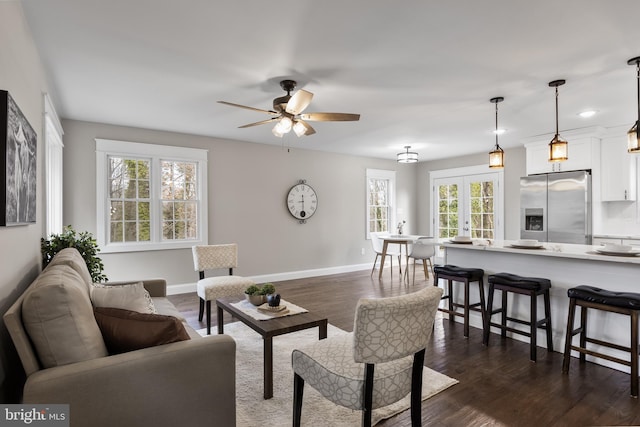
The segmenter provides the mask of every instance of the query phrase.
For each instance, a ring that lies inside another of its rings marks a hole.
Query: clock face
[[[318,206],[317,195],[313,188],[306,184],[297,184],[290,189],[287,198],[287,206],[292,216],[300,220],[305,220],[311,217],[315,212]]]

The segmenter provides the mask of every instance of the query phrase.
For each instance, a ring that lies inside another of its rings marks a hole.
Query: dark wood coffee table
[[[326,317],[310,312],[274,318],[267,320],[257,320],[249,316],[230,304],[242,301],[242,298],[236,297],[228,297],[216,300],[217,310],[218,334],[224,334],[223,315],[224,310],[258,333],[263,337],[264,345],[264,365],[263,369],[264,385],[264,399],[269,399],[273,397],[273,337],[315,327],[319,327],[319,339],[323,339],[327,337],[327,327],[328,321]]]

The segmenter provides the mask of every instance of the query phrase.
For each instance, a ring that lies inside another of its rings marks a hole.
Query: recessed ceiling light
[[[501,129],[497,129],[492,131],[494,134],[501,135],[505,133],[506,131],[506,129],[500,128]]]
[[[586,110],[579,113],[578,114],[580,117],[585,118],[589,118],[593,116],[598,112],[594,110]]]

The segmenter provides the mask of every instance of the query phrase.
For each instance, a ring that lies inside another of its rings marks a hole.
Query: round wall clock
[[[294,218],[298,219],[300,223],[305,223],[307,219],[313,215],[317,209],[318,205],[317,195],[314,189],[310,186],[306,184],[306,181],[302,180],[298,184],[294,185],[289,191],[287,197],[287,206],[290,213]]]

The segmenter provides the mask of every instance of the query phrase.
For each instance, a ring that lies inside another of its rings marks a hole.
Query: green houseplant
[[[91,233],[85,231],[78,233],[69,225],[64,227],[64,231],[59,234],[50,235],[49,241],[41,237],[42,266],[44,269],[58,252],[65,248],[73,247],[77,249],[86,263],[92,279],[94,283],[107,282],[108,280],[107,276],[103,274],[104,266],[102,261],[97,255],[99,249],[96,241]]]
[[[246,299],[254,305],[260,305],[266,302],[266,297],[267,295],[275,293],[275,286],[271,283],[267,283],[261,286],[253,285],[248,287],[245,291]]]

